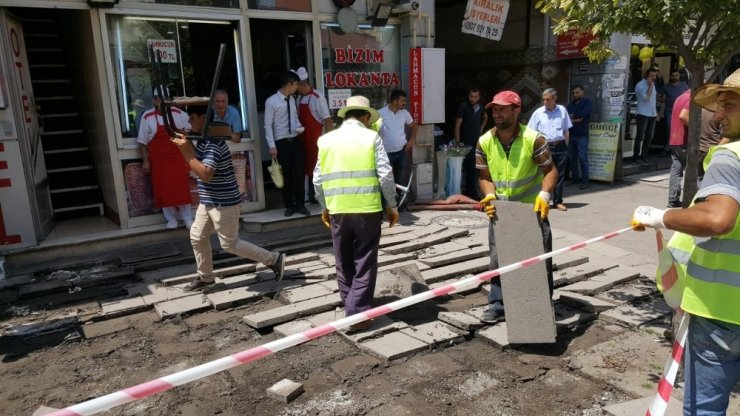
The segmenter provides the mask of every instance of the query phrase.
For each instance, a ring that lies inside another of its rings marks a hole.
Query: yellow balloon
[[[644,61],[650,59],[654,57],[654,48],[646,46],[639,51],[639,58]]]
[[[683,58],[684,57],[679,56],[678,65],[679,68],[684,68],[685,66],[685,62]]]
[[[670,52],[670,48],[664,45],[660,45],[662,46],[657,47],[655,51],[661,53],[663,53]]]
[[[640,51],[639,45],[633,44],[631,48],[631,55],[634,56],[638,56]]]

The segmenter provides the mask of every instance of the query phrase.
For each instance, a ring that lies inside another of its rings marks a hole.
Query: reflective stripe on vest
[[[539,167],[533,160],[534,143],[539,133],[523,124],[519,124],[519,134],[513,141],[508,157],[499,140],[495,138],[492,130],[480,137],[479,141],[481,149],[486,155],[488,167],[492,180],[496,188],[496,199],[526,202],[534,202],[540,190],[543,177]]]
[[[380,184],[376,173],[375,142],[376,133],[362,126],[354,120],[347,120],[340,128],[324,135],[318,141],[321,176],[321,184],[326,203],[326,207],[331,214],[369,213],[382,211]]]
[[[688,236],[691,241],[690,258],[686,267],[686,273],[683,277],[685,289],[681,305],[682,309],[690,313],[708,318],[740,325],[740,309],[738,301],[740,297],[740,233],[740,213],[736,219],[734,228],[729,233],[696,243],[692,237]],[[713,155],[718,149],[730,150],[740,160],[740,140],[729,144],[715,147],[710,150],[705,160],[705,169],[707,169]],[[683,245],[683,238],[679,238],[679,246]]]

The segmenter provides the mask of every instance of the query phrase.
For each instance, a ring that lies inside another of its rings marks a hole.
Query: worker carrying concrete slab
[[[485,108],[492,109],[493,120],[496,126],[481,136],[476,147],[476,167],[479,171],[479,185],[485,197],[480,202],[491,220],[489,224],[489,240],[490,270],[499,268],[494,232],[495,200],[517,201],[527,203],[534,203],[534,210],[539,219],[545,253],[552,250],[552,235],[548,218],[551,195],[557,179],[558,172],[553,163],[546,137],[523,124],[517,123],[521,110],[521,100],[518,94],[512,91],[503,91],[496,94]],[[493,279],[488,299],[490,307],[481,315],[481,322],[492,323],[504,318],[503,294],[500,279]],[[553,290],[552,259],[547,259],[546,264],[548,283],[551,297]]]
[[[378,112],[369,106],[367,97],[355,96],[349,98],[345,106],[339,109],[337,116],[345,119],[341,127],[320,137],[318,141],[318,159],[313,174],[316,198],[323,208],[322,221],[331,230],[339,291],[347,317],[370,309],[377,277],[377,262],[383,210],[381,198],[385,200],[386,211],[391,228],[398,222],[399,216],[396,206],[396,187],[391,166],[380,136],[368,127],[378,119]],[[372,321],[365,321],[354,325],[351,329],[356,330],[367,329]]]
[[[633,212],[632,225],[642,231],[645,227],[666,228],[676,231],[668,245],[677,266],[678,277],[677,284],[682,291],[679,307],[690,315],[685,363],[684,415],[718,415],[727,413],[731,391],[740,380],[740,70],[736,70],[722,85],[708,84],[696,91],[693,102],[710,111],[715,111],[714,119],[721,122],[724,136],[730,139],[729,143],[711,148],[704,162],[706,174],[690,207],[685,209],[660,209],[642,205]],[[657,282],[660,290],[665,290],[659,277]]]

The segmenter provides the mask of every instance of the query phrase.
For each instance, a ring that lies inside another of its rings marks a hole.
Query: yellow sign
[[[589,179],[610,182],[614,181],[616,157],[618,148],[621,123],[590,123],[590,128],[588,148],[589,172]]]

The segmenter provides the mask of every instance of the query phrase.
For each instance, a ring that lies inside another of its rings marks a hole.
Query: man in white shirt
[[[265,109],[265,136],[271,157],[276,158],[282,167],[284,179],[284,185],[282,189],[283,202],[286,208],[284,215],[287,217],[291,216],[296,212],[306,215],[310,214],[304,203],[304,153],[303,146],[297,136],[305,130],[298,119],[298,112],[295,100],[293,96],[297,90],[299,78],[295,72],[289,71],[282,75],[280,89],[266,100]]]
[[[557,91],[553,88],[548,88],[542,93],[543,106],[534,111],[528,124],[529,127],[542,133],[546,138],[552,158],[558,172],[558,178],[554,191],[552,204],[557,209],[561,211],[567,211],[567,208],[563,202],[563,190],[565,175],[565,171],[568,165],[568,152],[569,130],[572,126],[572,122],[566,109],[564,106],[556,104],[557,96]]]
[[[313,172],[318,156],[318,150],[317,141],[321,135],[334,129],[334,125],[328,108],[328,104],[325,97],[311,85],[307,71],[304,67],[300,67],[296,72],[299,78],[298,91],[299,95],[298,100],[298,114],[299,120],[306,130],[301,136],[303,143],[305,154],[305,168],[304,172],[308,180],[307,199],[309,203],[317,203],[315,196],[314,187],[312,186]]]
[[[378,110],[382,122],[379,132],[392,167],[395,183],[402,184],[403,175],[406,157],[406,152],[412,148],[415,142],[417,133],[417,127],[411,115],[406,109],[407,94],[403,90],[398,89],[391,91],[390,101],[386,106]],[[411,128],[411,134],[409,139],[407,140],[405,129],[407,125]]]

